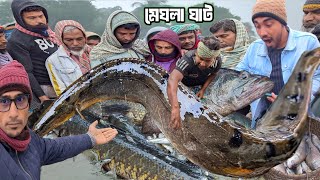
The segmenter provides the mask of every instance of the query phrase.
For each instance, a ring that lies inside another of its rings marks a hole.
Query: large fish
[[[183,128],[177,131],[168,127],[171,109],[168,100],[166,90],[168,74],[160,68],[158,66],[132,59],[119,59],[121,60],[111,61],[101,65],[82,77],[71,85],[42,115],[34,128],[39,134],[43,135],[62,124],[69,119],[74,116],[76,112],[80,114],[85,109],[98,102],[102,102],[116,99],[130,101],[142,104],[147,109],[147,115],[153,120],[174,146],[190,160],[214,173],[231,176],[244,176],[257,175],[265,171],[254,171],[258,168],[266,169],[262,163],[256,164],[250,164],[253,158],[235,155],[230,151],[240,146],[238,139],[245,144],[245,148],[251,149],[253,151],[264,143],[262,138],[254,136],[254,133],[233,123],[221,119],[222,116],[216,111],[203,105],[187,88],[180,86],[178,91],[178,95],[181,107],[181,116],[183,120]],[[247,90],[257,94],[257,98],[262,95],[272,87],[268,79],[249,75],[245,77],[249,83],[243,83],[254,88],[244,88]],[[247,152],[246,156],[254,155],[256,159],[262,156],[261,152]],[[246,168],[249,163],[251,170],[242,170],[242,164],[237,163],[242,161]],[[241,76],[233,76],[231,77],[246,79]],[[265,86],[253,86],[260,83]],[[239,117],[233,114],[227,117]],[[238,98],[243,98],[240,92]],[[252,95],[246,98],[253,98]],[[238,75],[243,73],[238,72]]]
[[[234,70],[228,69],[220,69],[216,77],[212,83],[208,87],[206,91],[207,96],[203,103],[208,107],[209,107],[219,114],[225,116],[230,114],[248,105],[267,91],[269,91],[273,88],[273,84],[267,77],[257,76],[258,75],[253,76],[245,71],[239,72]]]
[[[298,62],[287,83],[270,109],[263,118],[258,121],[256,130],[252,130],[233,122],[239,119],[246,119],[238,115],[232,114],[226,117],[221,120],[213,113],[209,111],[197,114],[193,112],[185,114],[181,130],[174,131],[169,127],[167,122],[163,119],[159,124],[160,128],[167,138],[169,138],[174,147],[195,163],[215,173],[229,176],[242,177],[252,177],[260,175],[264,173],[274,166],[282,162],[291,156],[299,144],[305,131],[305,125],[307,121],[307,115],[313,74],[320,62],[319,58],[320,50],[319,48],[310,52],[304,53]],[[199,117],[195,118],[196,114]]]
[[[142,134],[132,129],[132,127],[125,117],[117,117],[113,115],[106,120],[101,120],[97,128],[102,128],[109,125],[112,127],[118,128],[119,133],[112,141],[107,144],[95,147],[90,151],[93,155],[94,158],[89,157],[93,162],[91,163],[100,164],[106,170],[115,171],[117,175],[122,178],[129,179],[186,179],[190,180],[203,179],[213,179],[213,177],[205,174],[205,171],[198,166],[191,163],[187,163],[167,154],[146,140]],[[96,107],[91,107],[82,112],[87,121],[85,121],[78,115],[73,116],[69,121],[59,127],[64,136],[69,134],[73,135],[86,133],[88,129],[89,124],[98,118],[102,118],[92,113]],[[113,120],[117,120],[116,127],[114,124],[110,124]],[[119,124],[123,124],[121,126],[119,129]]]

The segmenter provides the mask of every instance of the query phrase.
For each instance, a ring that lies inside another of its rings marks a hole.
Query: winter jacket
[[[9,180],[39,180],[40,178],[41,166],[51,164],[62,161],[68,158],[74,157],[85,150],[92,148],[92,143],[89,135],[85,134],[75,136],[71,136],[54,139],[48,139],[40,137],[30,130],[31,140],[26,150],[22,152],[18,152],[14,150],[6,144],[2,142],[0,144],[0,179]]]
[[[138,39],[140,32],[140,24],[137,18],[132,13],[120,10],[117,10],[112,13],[107,20],[106,28],[101,38],[101,42],[97,46],[93,47],[92,51],[90,53],[90,57],[91,69],[99,65],[108,61],[113,60],[120,58],[133,58],[144,59],[150,55],[146,42],[142,40]],[[114,33],[119,26],[130,23],[134,23],[139,24],[136,34],[135,38],[131,41],[130,47],[124,48],[120,42],[119,42]]]
[[[63,46],[60,46],[59,49],[46,60],[46,67],[54,89],[57,95],[59,96],[66,88],[80,77],[82,76],[82,73],[80,68],[78,64],[68,55],[67,54]]]
[[[287,83],[299,59],[304,52],[312,50],[320,46],[319,42],[315,36],[309,33],[297,31],[290,29],[288,39],[285,47],[281,54],[281,66],[283,79],[284,83]],[[270,77],[272,69],[272,66],[265,43],[260,39],[253,42],[249,47],[244,57],[241,62],[237,65],[236,69],[240,71],[246,71],[252,74],[256,74],[264,76]],[[318,69],[315,73],[313,78],[312,87],[312,91],[311,98],[319,90],[320,84],[320,70]],[[251,103],[252,121],[251,127],[255,127],[256,122],[254,118],[259,116],[255,113],[257,113],[259,108],[258,105],[261,99],[259,99]]]
[[[177,60],[181,57],[181,46],[178,35],[173,31],[171,29],[167,29],[158,33],[151,38],[148,43],[149,48],[152,55],[152,62],[159,65],[163,68],[170,73],[171,73],[174,68],[175,68]],[[162,58],[156,55],[155,44],[155,42],[158,40],[167,42],[174,46],[175,50],[171,54],[176,56],[169,58]]]

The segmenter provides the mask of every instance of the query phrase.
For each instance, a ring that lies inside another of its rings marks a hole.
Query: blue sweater
[[[0,179],[11,180],[39,180],[40,176],[41,166],[50,164],[62,161],[68,158],[75,156],[85,150],[92,148],[92,143],[89,135],[85,134],[75,136],[71,136],[54,139],[48,139],[40,137],[30,130],[31,141],[26,151],[22,152],[18,152],[11,148],[5,143],[0,143]]]

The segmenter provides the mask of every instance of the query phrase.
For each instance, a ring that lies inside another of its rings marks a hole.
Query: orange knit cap
[[[287,25],[287,17],[285,5],[285,0],[257,0],[255,6],[253,7],[252,20],[253,22],[255,18],[260,17],[270,17],[278,21],[284,25]]]

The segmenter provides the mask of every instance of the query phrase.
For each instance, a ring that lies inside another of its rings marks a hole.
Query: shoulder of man
[[[304,32],[291,29],[290,28],[290,33],[292,34],[291,36],[296,39],[299,40],[305,41],[306,40],[318,42],[318,41],[317,37],[313,34],[308,32]]]
[[[193,64],[196,50],[190,50],[186,52],[178,61],[183,61],[181,60],[186,61],[189,63]]]
[[[11,47],[20,46],[25,47],[27,49],[32,45],[34,41],[33,40],[37,37],[35,37],[28,35],[16,30],[17,31],[12,32],[12,33],[9,39],[8,38],[7,48],[10,50]]]
[[[186,70],[186,68],[192,66],[194,64],[194,60],[195,50],[190,50],[192,51],[189,51],[178,60],[176,64],[176,69],[180,71],[180,72]]]
[[[8,38],[8,42],[12,41],[17,42],[22,42],[26,40],[30,40],[35,38],[35,37],[24,33],[16,29],[11,33],[9,40]]]

